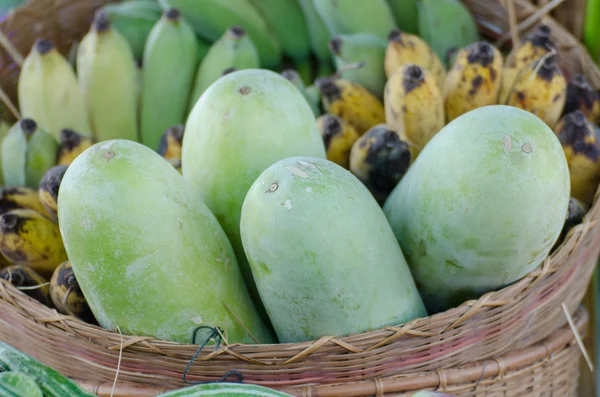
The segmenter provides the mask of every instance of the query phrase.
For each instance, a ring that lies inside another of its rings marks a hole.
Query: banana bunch
[[[12,186],[27,186],[33,188],[37,188],[39,182],[47,170],[56,164],[59,145],[58,141],[51,135],[39,127],[35,121],[31,119],[22,119],[16,123],[10,130],[6,137],[2,140],[1,153],[1,157],[3,177],[5,185]]]
[[[144,50],[143,63],[141,74],[140,140],[145,145],[156,150],[163,133],[170,126],[183,123],[186,119],[191,87],[198,64],[197,44],[194,31],[181,17],[180,11],[169,8],[151,30]]]
[[[544,121],[550,128],[554,128],[560,117],[566,101],[567,82],[557,65],[556,55],[552,54],[547,54],[520,72],[508,97],[507,105],[517,107],[526,110],[534,114]]]
[[[184,134],[184,124],[176,125],[169,128],[164,132],[161,138],[158,150],[158,154],[170,162],[177,169],[181,172],[182,145]]]
[[[580,110],[576,110],[567,114],[562,117],[554,129],[562,145],[567,161],[569,167],[571,188],[571,196],[575,198],[588,207],[592,204],[596,191],[600,182],[600,143],[593,124],[588,121],[584,113]]]
[[[297,87],[304,97],[311,108],[315,117],[319,117],[321,113],[320,104],[320,95],[318,95],[318,90],[308,90],[308,87],[306,87],[300,75],[296,70],[290,69],[285,69],[280,74]]]
[[[22,292],[34,299],[47,306],[52,308],[52,301],[50,295],[50,289],[48,285],[48,281],[33,269],[23,265],[10,265],[1,269],[0,270],[0,278],[1,278],[7,281]]]
[[[378,98],[361,85],[342,79],[334,77],[322,77],[315,80],[315,85],[321,93],[322,103],[325,112],[339,117],[354,127],[360,136],[372,127],[376,125],[385,123],[385,112],[383,104]]]
[[[199,66],[194,82],[191,96],[188,107],[188,111],[192,110],[196,102],[207,88],[214,82],[224,74],[228,73],[231,68],[238,70],[255,68],[259,68],[259,54],[253,42],[248,35],[243,27],[236,26],[232,26],[213,44]]]
[[[411,162],[411,155],[409,145],[401,139],[399,135],[384,124],[380,124],[373,127],[358,139],[352,147],[350,155],[350,170],[370,191],[379,204],[383,205],[385,200],[407,171]]]
[[[63,129],[60,134],[59,141],[59,145],[57,163],[59,165],[70,165],[78,155],[97,142],[95,139],[91,137],[83,135],[71,129]]]
[[[49,214],[45,207],[40,200],[38,190],[33,188],[22,186],[5,186],[0,189],[0,214],[17,209],[30,209],[38,212],[45,216],[49,217]]]
[[[70,315],[88,323],[96,323],[95,319],[75,277],[70,261],[67,260],[59,265],[54,271],[51,278],[49,288],[49,295],[54,306],[58,312],[66,315]]]
[[[575,75],[567,85],[567,89],[566,100],[563,111],[563,115],[578,110],[582,111],[589,121],[596,125],[600,125],[600,93],[592,88],[583,75]]]
[[[446,76],[443,92],[447,121],[450,122],[461,115],[479,107],[496,104],[501,86],[501,76],[503,60],[500,51],[490,44],[483,42],[475,42],[462,49],[458,53],[454,64]]]
[[[326,151],[326,158],[331,161],[347,169],[350,169],[350,153],[355,142],[359,139],[359,135],[353,127],[342,119],[336,116],[329,114],[324,114],[317,118],[317,126],[323,139]]]
[[[416,35],[403,32],[396,30],[392,30],[388,36],[388,41],[384,61],[384,66],[387,79],[400,67],[407,64],[414,64],[432,73],[435,77],[439,88],[443,90],[446,74],[446,70],[439,57],[427,43],[423,39]]]
[[[92,134],[84,99],[74,71],[66,58],[60,54],[49,40],[38,39],[33,46],[32,50],[25,59],[18,81],[18,98],[22,117],[36,120],[40,127],[49,132],[57,139],[62,128],[71,128],[77,130],[86,135]]]
[[[414,64],[407,64],[402,66],[393,73],[387,81],[385,88],[385,94],[384,98],[386,123],[409,144],[413,161],[433,136],[445,126],[444,102],[442,94],[433,75],[428,71]]]

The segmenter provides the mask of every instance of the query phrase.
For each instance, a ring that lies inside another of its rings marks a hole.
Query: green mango
[[[113,330],[119,328],[122,333],[149,336],[181,343],[191,343],[195,329],[201,326],[218,326],[224,330],[229,343],[254,343],[246,328],[262,343],[273,342],[272,336],[262,322],[243,283],[232,247],[214,216],[206,206],[192,194],[175,167],[150,148],[130,140],[110,140],[95,144],[77,157],[64,174],[58,197],[60,230],[75,276],[94,315],[102,327]],[[201,332],[195,342],[202,343],[206,335]]]
[[[497,290],[523,277],[537,267],[546,257],[559,236],[568,211],[570,184],[566,158],[556,135],[540,118],[526,111],[505,105],[492,105],[473,110],[450,122],[429,142],[384,204],[384,211],[407,259],[430,313],[451,308],[491,290]]]
[[[328,160],[308,157],[291,157],[277,162],[263,172],[250,189],[243,204],[240,228],[244,247],[261,297],[280,342],[297,342],[315,339],[328,335],[342,336],[404,323],[427,314],[405,259],[382,210],[369,191],[354,175],[342,167]]]
[[[182,175],[197,197],[203,201],[215,215],[231,241],[247,285],[256,303],[260,305],[253,278],[245,256],[240,235],[240,213],[245,196],[253,182],[265,169],[278,160],[293,156],[326,157],[324,144],[317,127],[316,120],[310,106],[301,93],[292,83],[277,73],[263,69],[247,69],[233,72],[221,77],[208,88],[196,103],[186,123],[182,147]]]

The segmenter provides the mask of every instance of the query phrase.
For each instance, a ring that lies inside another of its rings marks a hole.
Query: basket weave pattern
[[[534,345],[547,338],[567,323],[561,304],[565,304],[571,314],[575,312],[583,297],[600,251],[600,204],[597,200],[582,224],[574,228],[562,245],[540,267],[518,282],[448,311],[402,325],[345,337],[330,336],[306,343],[263,345],[222,345],[218,350],[206,346],[189,370],[188,379],[192,381],[218,380],[230,370],[240,371],[246,382],[282,389],[301,390],[304,395],[351,396],[349,385],[370,395],[382,395],[390,390],[386,383],[422,380],[433,374],[468,373],[463,365],[502,356],[511,351]],[[181,376],[199,346],[178,344],[141,336],[123,336],[60,314],[31,299],[3,280],[0,280],[0,338],[71,377],[84,380],[90,385],[112,384],[119,362],[118,384],[136,385],[150,390],[154,388],[171,389],[185,386]],[[7,34],[19,51],[26,54],[39,32],[44,32],[64,52],[87,31],[94,8],[108,0],[64,1],[34,0],[32,4],[0,23],[0,29]],[[549,392],[548,396],[576,396],[572,390],[576,382],[560,381],[570,377],[576,378],[578,351],[569,347],[540,364],[514,370],[509,376],[527,378],[531,387],[564,384]],[[542,18],[553,30],[553,41],[558,45],[560,64],[566,70],[583,74],[596,88],[600,88],[600,73],[577,41],[552,19]],[[508,15],[500,1],[462,0],[472,11],[484,33],[502,40],[504,32],[508,32]],[[477,394],[453,393],[459,396],[475,396],[518,395],[501,393],[509,380],[507,371],[504,376],[493,375],[493,380],[462,378],[466,390],[477,389]],[[14,100],[18,70],[5,52],[0,49],[0,86]],[[536,15],[536,8],[524,0],[515,0],[517,20],[526,22]],[[35,21],[36,30],[27,29]],[[15,35],[15,31],[33,33]],[[422,387],[436,387],[439,383]],[[534,27],[533,23],[522,31]]]

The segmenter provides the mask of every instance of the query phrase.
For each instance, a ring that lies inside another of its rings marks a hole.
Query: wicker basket
[[[349,386],[375,394],[375,387],[398,378],[412,383],[429,371],[453,370],[473,362],[502,356],[513,350],[529,347],[547,338],[567,323],[562,304],[571,313],[575,312],[583,297],[600,251],[600,203],[597,199],[582,224],[575,227],[561,246],[538,268],[521,280],[501,290],[487,294],[451,310],[394,327],[341,338],[332,336],[305,343],[265,345],[226,345],[219,348],[205,347],[190,366],[187,379],[191,381],[219,380],[231,369],[241,373],[245,382],[260,384],[276,388],[302,387],[303,393],[319,395],[350,395]],[[0,338],[71,377],[84,380],[92,385],[112,384],[118,371],[117,396],[126,396],[127,387],[120,391],[121,385],[168,389],[185,386],[182,376],[199,346],[167,342],[144,336],[123,336],[57,313],[33,300],[2,280],[0,284]],[[18,52],[26,53],[35,39],[30,26],[57,42],[64,51],[85,32],[95,6],[108,1],[56,0],[33,0],[32,4],[21,9],[0,24],[0,28],[12,41]],[[553,39],[558,45],[561,65],[575,73],[583,73],[596,88],[600,88],[600,74],[578,42],[553,20],[544,19],[553,28]],[[473,11],[483,32],[493,38],[502,40],[502,33],[508,31],[508,14],[502,4],[496,1],[463,0]],[[0,51],[2,61],[0,86],[14,101],[16,73],[5,52]],[[519,21],[524,17],[529,29],[535,25],[536,8],[524,0],[515,0],[514,14]],[[576,371],[577,363],[568,359],[568,371]],[[477,396],[499,395],[482,389]],[[62,28],[65,23],[74,21],[67,34]],[[537,389],[531,389],[531,395],[540,395]],[[64,6],[64,14],[58,13],[59,5]],[[509,38],[518,34],[513,28]]]

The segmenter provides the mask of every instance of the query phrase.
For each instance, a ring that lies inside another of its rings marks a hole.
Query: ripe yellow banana
[[[39,190],[24,186],[5,186],[0,189],[0,214],[16,209],[31,209],[39,212],[46,216],[49,215],[39,197],[38,191]]]
[[[47,280],[30,267],[22,265],[10,265],[10,266],[0,269],[0,278],[4,279],[21,291],[32,298],[49,307],[52,307],[52,301],[50,297],[50,289]]]
[[[517,107],[528,111],[536,115],[546,123],[550,128],[554,128],[560,117],[566,100],[566,91],[567,83],[556,63],[556,54],[549,54],[538,61],[533,63],[527,68],[521,71],[508,98],[508,105]]]
[[[38,212],[30,209],[16,209],[0,215],[0,250],[5,257],[15,264],[21,264],[29,266],[45,277],[50,277],[55,268],[61,263],[67,260],[67,257],[58,225],[50,219],[45,217]]]
[[[529,36],[525,37],[520,46],[514,47],[505,59],[502,75],[501,88],[498,103],[505,104],[520,72],[542,57],[554,50],[554,45],[550,38],[551,30],[548,25],[540,24]]]
[[[63,129],[60,134],[59,141],[60,144],[58,154],[58,165],[70,165],[75,158],[89,147],[96,143],[96,139],[81,134],[71,129]]]
[[[87,322],[94,322],[94,317],[76,279],[69,260],[67,260],[58,266],[55,270],[50,281],[49,291],[51,299],[57,311],[63,314],[73,316]]]
[[[388,42],[386,50],[384,64],[386,76],[389,78],[400,66],[407,64],[414,64],[429,71],[434,75],[439,88],[443,89],[446,72],[445,68],[439,57],[427,43],[418,36],[395,29],[391,31],[388,37]]]
[[[336,116],[328,114],[324,114],[317,118],[317,125],[323,139],[326,150],[326,155],[327,159],[349,170],[350,158],[350,152],[354,143],[358,140],[359,136],[355,129],[348,123]]]
[[[58,206],[57,202],[60,185],[63,177],[68,167],[64,165],[58,165],[47,171],[40,182],[38,191],[39,193],[39,199],[50,216],[55,222],[58,222],[58,218],[57,214]]]
[[[566,102],[563,111],[563,115],[570,113],[576,110],[581,110],[585,115],[589,121],[596,125],[600,125],[600,93],[592,88],[592,87],[583,75],[577,75],[567,84],[567,89]]]
[[[361,85],[345,80],[333,77],[320,77],[314,83],[321,93],[323,107],[326,113],[338,116],[353,126],[360,136],[375,125],[385,123],[385,113],[383,104],[380,100]]]
[[[90,30],[81,41],[77,54],[77,73],[80,85],[83,91],[92,127],[94,137],[99,141],[118,139],[138,140],[138,124],[137,119],[138,89],[136,65],[132,51],[127,41],[117,30],[112,28],[106,12],[98,11]]]
[[[448,123],[463,114],[480,107],[496,104],[501,86],[501,77],[503,60],[500,51],[490,44],[483,42],[476,42],[460,50],[452,67],[446,77],[443,92],[446,116]]]
[[[554,130],[562,144],[569,168],[571,188],[571,196],[579,200],[585,205],[589,207],[592,203],[597,189],[600,182],[600,142],[598,142],[594,126],[589,122],[581,111],[577,110],[562,117],[556,126]]]
[[[350,156],[350,170],[370,191],[379,204],[383,205],[385,200],[407,171],[411,161],[411,156],[409,145],[401,139],[399,135],[384,124],[379,124],[370,129],[354,143]]]
[[[386,84],[384,92],[384,99],[386,118],[386,123],[404,139],[410,145],[412,161],[417,157],[420,152],[434,135],[442,129],[445,124],[444,102],[441,92],[433,75],[428,71],[414,64],[407,64],[402,66],[391,75]]]
[[[173,160],[181,160],[182,154],[182,145],[184,134],[184,125],[176,125],[167,129],[163,134],[161,138],[159,147],[158,152],[161,156],[170,161]]]
[[[57,141],[61,129],[66,128],[76,129],[87,135],[91,135],[92,133],[83,95],[74,71],[69,62],[53,45],[49,40],[38,39],[25,60],[19,76],[18,87],[18,97],[21,113],[21,117],[34,119],[39,126],[54,136]]]

